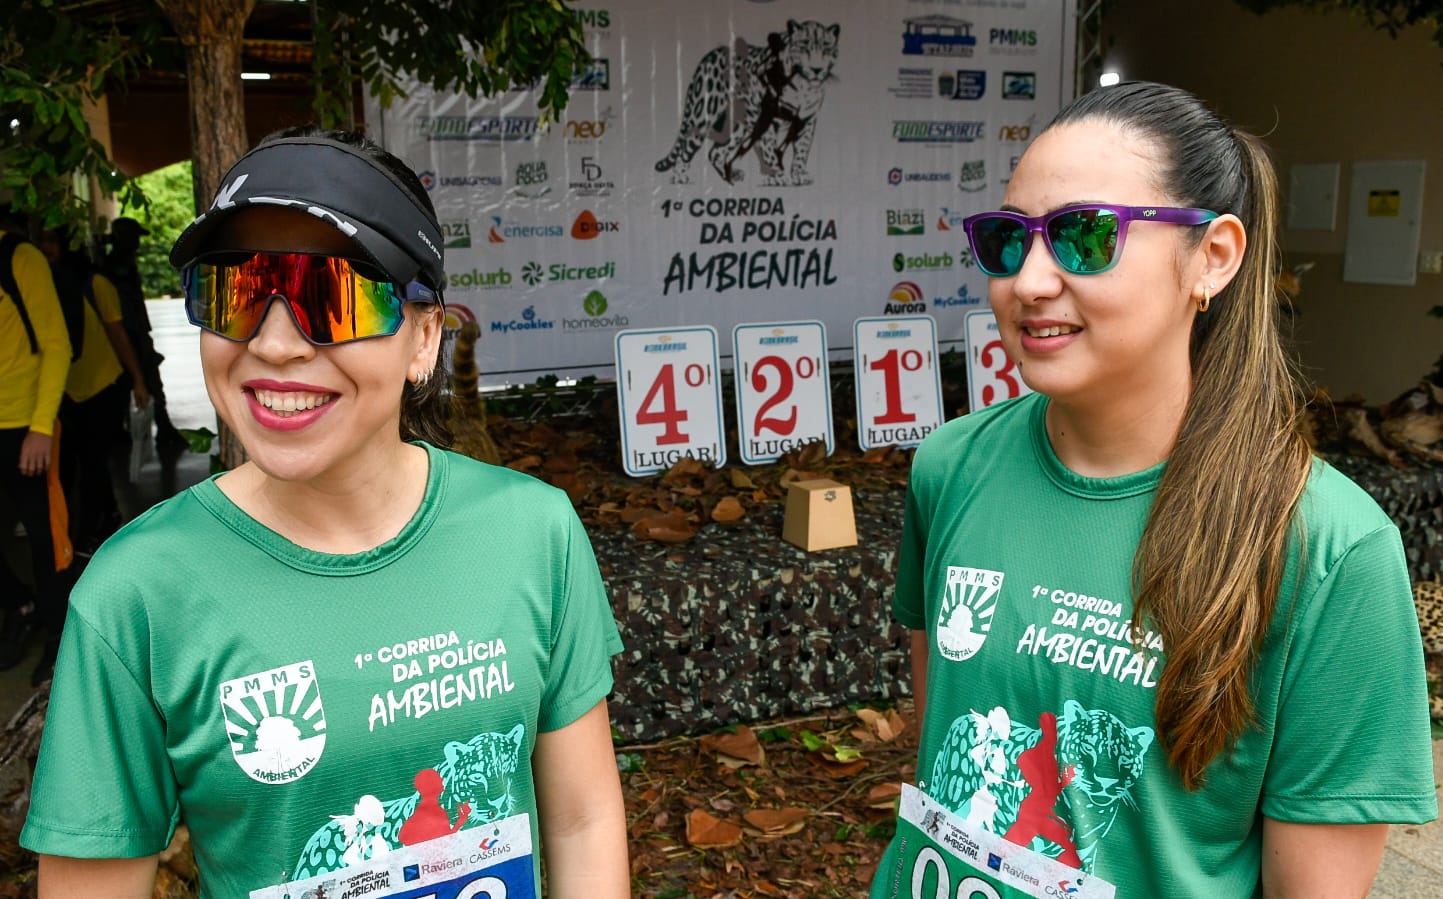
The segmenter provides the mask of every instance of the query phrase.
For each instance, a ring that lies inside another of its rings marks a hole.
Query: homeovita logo
[[[592,290],[585,296],[582,305],[586,318],[561,318],[562,330],[573,331],[613,331],[629,327],[630,323],[627,316],[620,314],[607,315],[609,304],[607,298],[598,290]]]
[[[593,239],[603,233],[619,232],[619,222],[611,221],[599,221],[589,209],[579,214],[573,223],[570,234],[573,238],[583,240]]]

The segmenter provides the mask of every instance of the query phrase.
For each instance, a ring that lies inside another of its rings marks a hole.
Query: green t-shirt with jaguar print
[[[1262,816],[1302,823],[1424,822],[1436,816],[1426,683],[1405,561],[1397,529],[1366,493],[1325,463],[1317,460],[1299,507],[1303,536],[1290,544],[1285,578],[1252,684],[1257,723],[1209,767],[1202,789],[1185,791],[1156,732],[1154,704],[1167,648],[1155,633],[1132,634],[1131,562],[1165,465],[1122,477],[1091,479],[1065,469],[1052,451],[1043,422],[1048,399],[1036,393],[948,422],[920,446],[912,468],[893,609],[899,623],[926,632],[929,651],[927,697],[916,778],[920,789],[877,871],[872,897],[933,895],[939,877],[987,896],[1107,896],[1183,895],[1248,896],[1259,893]]]
[[[398,536],[369,552],[333,556],[303,549],[249,518],[209,480],[155,507],[122,530],[97,553],[75,589],[58,663],[23,845],[37,852],[76,857],[139,857],[163,850],[178,822],[189,826],[205,897],[238,897],[378,858],[396,859],[396,882],[451,863],[422,851],[471,833],[469,857],[494,852],[503,819],[530,822],[530,843],[536,844],[536,805],[530,760],[538,733],[562,728],[596,705],[612,688],[610,657],[622,647],[591,547],[565,493],[524,475],[429,447],[430,474],[422,505]],[[378,888],[380,875],[366,875],[350,887],[356,895]],[[535,864],[526,889],[537,889]]]

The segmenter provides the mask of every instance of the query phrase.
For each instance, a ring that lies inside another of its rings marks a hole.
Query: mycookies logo
[[[592,290],[584,298],[582,307],[585,317],[561,319],[562,331],[614,331],[629,327],[629,320],[625,315],[617,314],[607,315],[609,303],[606,297],[598,290]]]
[[[549,330],[555,327],[555,322],[551,320],[538,318],[535,311],[534,306],[529,306],[522,312],[519,320],[515,319],[508,321],[491,321],[490,326],[491,331],[507,334],[511,333],[544,330]]]
[[[954,296],[934,297],[932,301],[934,308],[963,307],[980,307],[984,301],[983,297],[971,295],[967,285],[963,284],[958,289]]]

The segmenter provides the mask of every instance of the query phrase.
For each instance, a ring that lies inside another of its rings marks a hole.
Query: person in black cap
[[[154,507],[101,548],[78,583],[60,651],[23,845],[41,854],[40,886],[62,895],[149,896],[159,853],[182,818],[189,827],[204,894],[265,899],[333,888],[335,881],[379,885],[402,872],[446,893],[539,894],[539,848],[544,846],[551,896],[619,899],[629,895],[625,816],[605,701],[620,640],[590,544],[566,494],[526,475],[446,452],[438,360],[445,279],[440,226],[420,181],[401,161],[355,134],[303,131],[270,136],[231,168],[213,204],[178,239],[170,260],[182,270],[189,319],[201,328],[201,355],[209,396],[251,460]]]
[[[152,336],[152,328],[146,306],[144,289],[137,264],[137,255],[140,238],[151,233],[132,217],[118,217],[112,221],[108,238],[109,247],[100,270],[115,287],[121,299],[124,326],[130,341],[136,352],[147,390],[152,400],[156,428],[155,443],[162,459],[186,446],[186,441],[170,420],[161,378],[160,365],[164,358],[155,348]]]

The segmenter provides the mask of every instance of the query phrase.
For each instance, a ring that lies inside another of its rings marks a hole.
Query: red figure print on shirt
[[[1055,808],[1063,789],[1075,778],[1075,767],[1069,765],[1064,772],[1059,772],[1055,751],[1057,742],[1057,719],[1055,713],[1043,712],[1038,720],[1042,736],[1036,745],[1019,754],[1017,765],[1030,789],[1020,805],[1016,821],[1004,836],[1009,841],[1026,847],[1037,836],[1059,845],[1063,850],[1056,860],[1080,870],[1083,864],[1072,840],[1071,828],[1056,813]]]
[[[461,804],[456,822],[452,825],[448,813],[441,805],[439,799],[444,787],[440,774],[434,769],[427,768],[421,771],[415,776],[414,785],[420,795],[414,812],[401,826],[399,836],[401,843],[409,846],[454,833],[461,828],[469,816],[470,810],[469,801]]]

